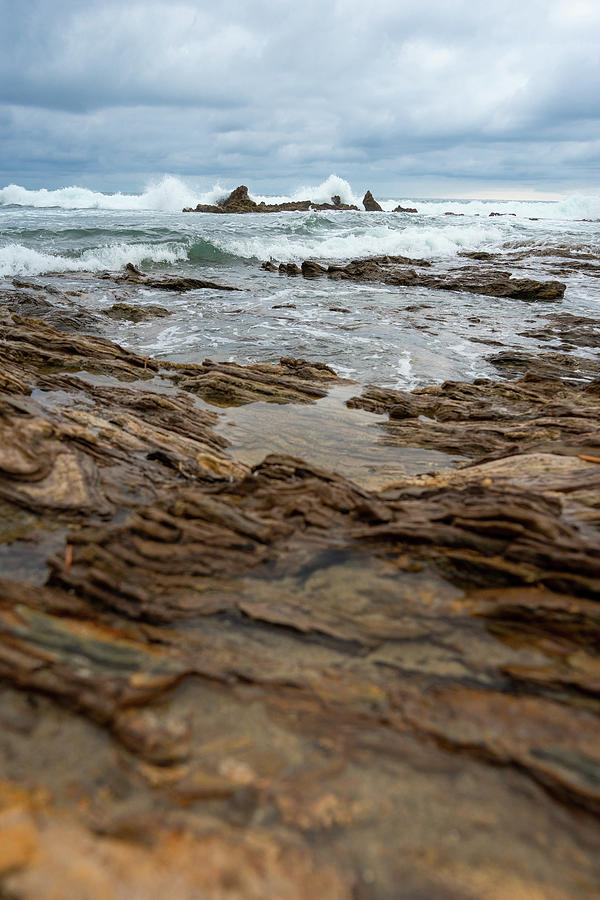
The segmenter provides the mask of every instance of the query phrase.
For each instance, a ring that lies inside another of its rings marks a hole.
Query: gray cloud
[[[150,173],[168,172],[205,178],[248,179],[258,189],[327,177],[329,171],[401,193],[403,181],[445,184],[448,178],[479,183],[511,182],[557,189],[598,187],[600,97],[600,7],[595,0],[510,0],[477,5],[468,0],[375,0],[369,7],[360,0],[296,4],[282,0],[223,0],[218,4],[180,0],[174,2],[34,0],[21,4],[0,0],[3,26],[0,43],[0,178],[40,184],[123,176],[133,188]]]

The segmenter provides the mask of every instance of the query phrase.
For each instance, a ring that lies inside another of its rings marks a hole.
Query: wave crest
[[[151,184],[140,194],[120,193],[108,194],[76,186],[52,190],[48,189],[30,190],[13,183],[0,190],[0,206],[11,205],[44,208],[83,209],[179,212],[185,207],[194,206],[198,203],[213,204],[230,193],[236,185],[224,186],[218,183],[204,193],[192,183],[171,175],[166,175]],[[585,219],[600,219],[600,196],[577,194],[556,201],[456,200],[421,200],[409,197],[392,199],[378,198],[384,210],[390,211],[397,205],[416,207],[422,215],[439,216],[449,211],[474,216],[489,216],[490,211],[514,212],[519,216],[527,218],[580,220]],[[362,210],[362,198],[354,193],[349,182],[334,173],[319,184],[303,186],[289,194],[275,195],[249,194],[254,200],[272,204],[307,199],[320,203],[329,202],[332,196],[339,195],[343,203],[358,205]]]
[[[360,233],[326,235],[322,233],[311,235],[268,234],[224,237],[217,237],[212,239],[222,251],[247,259],[273,259],[284,262],[298,261],[304,259],[345,260],[354,258],[389,254],[416,257],[450,257],[463,248],[478,249],[496,244],[502,240],[503,232],[494,226],[474,225],[448,225],[444,228],[411,226],[399,231],[382,225]]]
[[[13,243],[0,248],[0,277],[8,277],[77,271],[117,270],[129,262],[137,266],[150,263],[174,263],[188,258],[188,246],[172,244],[153,245],[147,244],[114,243],[101,247],[88,250],[75,257],[40,252],[20,244]]]

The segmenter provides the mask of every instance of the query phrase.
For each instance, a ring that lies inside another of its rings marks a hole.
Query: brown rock
[[[0,313],[0,550],[4,576],[0,581],[0,891],[8,897],[132,896],[242,900],[383,897],[457,897],[595,898],[600,874],[598,706],[600,679],[596,650],[600,634],[600,467],[584,457],[598,458],[599,387],[534,374],[516,381],[450,382],[411,393],[370,387],[353,404],[392,416],[377,428],[384,441],[469,455],[470,465],[403,479],[379,492],[367,491],[343,476],[288,455],[272,454],[250,470],[226,453],[225,440],[214,432],[216,415],[175,386],[224,398],[315,400],[338,380],[327,365],[286,357],[275,365],[177,365],[146,359],[111,343]],[[345,274],[367,276],[405,263],[357,260]],[[113,387],[71,373],[92,370],[130,381]]]
[[[238,213],[253,212],[256,210],[257,204],[249,198],[247,186],[241,185],[234,190],[227,198],[217,204],[225,213]]]
[[[331,265],[327,269],[311,261],[305,261],[302,265],[302,272],[307,277],[324,274],[333,279],[371,282],[378,281],[399,287],[416,285],[434,289],[481,294],[533,302],[537,301],[546,302],[561,299],[567,287],[564,283],[556,281],[539,282],[532,279],[515,279],[508,272],[480,271],[469,269],[457,269],[437,275],[433,273],[418,273],[413,269],[405,268],[406,263],[430,268],[431,264],[428,260],[412,260],[402,257],[384,256],[352,261],[345,265]]]
[[[380,205],[374,198],[370,190],[368,190],[365,195],[362,202],[365,210],[368,211],[383,211]]]
[[[224,198],[215,205],[205,205],[199,204],[194,208],[184,208],[182,212],[204,212],[221,214],[226,213],[240,214],[247,213],[270,213],[296,211],[321,210],[358,210],[356,206],[341,203],[341,198],[338,196],[332,197],[332,203],[317,204],[310,200],[290,201],[277,204],[267,204],[263,201],[257,204],[248,197],[248,189],[245,185],[241,185],[232,192],[228,197]]]
[[[170,311],[164,307],[154,305],[136,306],[122,302],[113,304],[105,313],[109,318],[120,320],[132,321],[136,323],[157,317],[165,317],[171,315]]]
[[[300,268],[294,263],[280,263],[278,270],[281,274],[285,274],[291,276],[296,276],[300,274]]]
[[[237,291],[242,289],[201,279],[177,276],[166,276],[158,279],[143,273],[130,264],[126,264],[124,273],[119,275],[106,274],[101,277],[113,280],[119,283],[127,283],[141,285],[147,288],[170,291],[185,292],[192,290],[205,289],[232,291]]]
[[[301,268],[302,275],[307,278],[312,278],[327,274],[327,268],[313,261],[303,261]]]

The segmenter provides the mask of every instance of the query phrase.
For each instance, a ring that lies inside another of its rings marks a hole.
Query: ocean
[[[0,287],[13,287],[13,279],[53,290],[55,302],[79,305],[96,317],[96,331],[144,354],[177,361],[232,360],[237,362],[274,361],[285,355],[326,362],[344,377],[360,382],[407,389],[442,381],[499,376],[489,356],[504,348],[533,352],[561,348],[561,338],[543,342],[527,334],[559,312],[596,319],[600,310],[600,197],[582,195],[551,202],[534,201],[430,199],[411,197],[379,198],[384,213],[318,211],[236,215],[182,213],[182,207],[214,202],[237,185],[197,193],[181,179],[167,176],[141,194],[103,194],[75,186],[56,190],[29,190],[12,184],[0,190]],[[493,253],[494,267],[521,277],[562,280],[568,286],[563,300],[547,303],[500,299],[471,293],[290,277],[259,268],[264,261],[301,263],[306,258],[330,263],[383,254],[428,258],[442,272],[472,262],[460,255],[470,251]],[[129,262],[146,272],[186,274],[242,288],[240,292],[201,290],[177,294],[118,284],[100,277],[103,272],[118,272]],[[361,193],[335,175],[286,197],[250,196],[269,203],[305,198],[324,203],[334,194],[361,207]],[[103,314],[122,299],[130,303],[163,305],[172,315],[139,323],[114,321]],[[598,354],[593,342],[584,343],[576,349],[582,357]],[[417,208],[418,214],[391,213],[397,204]]]

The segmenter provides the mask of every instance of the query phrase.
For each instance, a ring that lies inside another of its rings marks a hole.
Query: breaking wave
[[[40,208],[87,209],[121,210],[133,210],[180,211],[184,206],[198,203],[197,191],[180,179],[170,176],[166,176],[158,182],[151,185],[141,194],[116,193],[112,194],[97,192],[77,186],[72,186],[54,190],[43,189],[37,190],[29,190],[18,185],[12,184],[0,190],[0,206],[14,205]],[[214,190],[224,192],[217,186]]]
[[[406,199],[399,202],[404,206],[411,205],[417,207],[420,214],[428,216],[440,216],[448,212],[470,216],[488,217],[492,211],[506,215],[514,213],[517,217],[527,219],[553,219],[578,221],[600,219],[600,196],[578,194],[556,201],[477,200],[412,200]],[[390,203],[395,201],[387,201],[381,204],[387,209],[391,209]]]
[[[237,184],[222,185],[218,183],[208,190],[202,191],[193,182],[167,175],[150,184],[143,193],[103,193],[76,186],[70,186],[54,190],[48,189],[30,190],[18,185],[12,184],[0,189],[0,206],[16,206],[42,208],[84,209],[179,212],[185,207],[194,206],[199,203],[212,204],[229,194]],[[447,212],[461,213],[467,216],[488,216],[491,211],[512,212],[524,218],[565,219],[571,220],[600,219],[600,196],[578,194],[556,201],[460,200],[434,200],[409,198],[378,198],[384,210],[391,211],[398,205],[416,207],[421,215],[440,216]],[[363,190],[356,194],[347,180],[333,174],[318,185],[303,185],[289,194],[269,195],[249,193],[256,202],[275,203],[305,199],[310,199],[316,202],[329,202],[333,195],[339,195],[343,203],[357,205],[361,210]]]
[[[13,243],[0,248],[0,277],[79,271],[118,270],[129,262],[137,266],[152,263],[175,263],[188,258],[188,246],[167,244],[160,245],[117,243],[87,250],[75,256],[71,256],[41,252],[23,245]]]
[[[504,235],[499,228],[474,224],[461,226],[431,227],[408,226],[402,230],[379,226],[358,233],[340,234],[287,235],[281,234],[234,235],[217,238],[216,242],[221,250],[246,259],[272,259],[284,262],[298,261],[306,258],[340,260],[385,254],[415,257],[448,257],[465,248],[476,249],[499,245]]]
[[[222,186],[219,182],[207,191],[203,191],[182,179],[172,176],[166,176],[152,184],[141,194],[96,192],[86,188],[73,186],[52,190],[48,189],[30,190],[18,185],[12,184],[0,189],[0,206],[18,206],[40,208],[123,210],[139,211],[150,210],[168,212],[180,212],[183,208],[199,204],[214,204],[220,199],[227,196],[237,185]],[[348,181],[332,175],[318,186],[301,187],[291,195],[272,196],[251,194],[252,198],[258,202],[276,203],[309,198],[317,202],[329,202],[333,195],[338,194],[343,202],[360,205],[360,199],[354,195]]]
[[[408,227],[403,230],[396,230],[382,226],[359,233],[332,233],[316,228],[314,222],[310,233],[283,234],[279,232],[269,233],[227,233],[213,234],[210,239],[194,236],[178,242],[156,243],[111,242],[103,246],[65,253],[34,249],[19,243],[11,243],[0,248],[0,277],[81,271],[118,270],[129,262],[139,266],[184,263],[218,263],[230,258],[249,260],[273,259],[284,262],[299,261],[307,258],[344,260],[363,256],[387,254],[430,257],[451,256],[463,248],[476,249],[500,243],[503,235],[500,229],[476,225],[448,226],[444,228]]]

